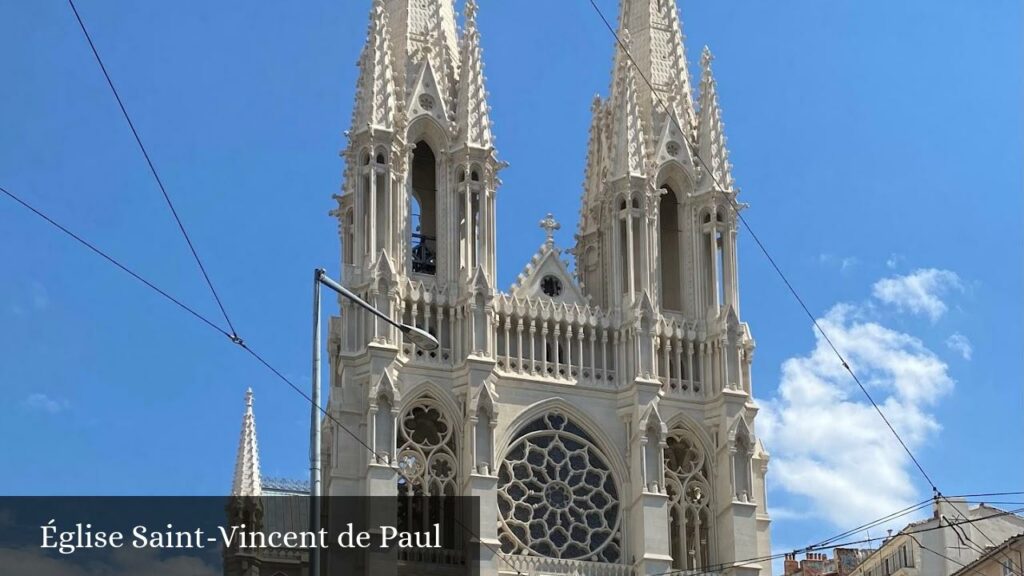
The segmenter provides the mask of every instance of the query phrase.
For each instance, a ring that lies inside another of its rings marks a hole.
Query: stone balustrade
[[[629,322],[622,324],[600,308],[559,302],[548,298],[522,298],[500,293],[491,298],[486,310],[465,300],[455,303],[447,290],[413,279],[406,279],[394,299],[364,290],[360,295],[401,322],[419,327],[435,336],[441,345],[437,350],[425,350],[401,338],[401,334],[356,307],[343,302],[342,319],[348,333],[342,340],[342,352],[359,353],[361,341],[398,345],[402,356],[411,363],[442,368],[454,366],[471,354],[492,358],[500,375],[513,378],[534,379],[611,390],[623,387],[637,370],[635,351],[636,330]],[[665,312],[652,324],[653,355],[648,354],[650,371],[642,372],[661,383],[666,397],[697,401],[709,398],[720,392],[727,373],[727,341],[722,331],[711,337],[694,323],[677,314]],[[490,332],[482,336],[475,331],[483,322],[490,326]],[[743,350],[744,365],[749,364],[749,350]],[[750,378],[744,373],[739,380],[745,383]]]
[[[620,385],[617,378],[619,330],[611,327],[610,318],[598,309],[561,303],[546,299],[521,299],[500,293],[494,300],[496,356],[498,369],[507,375],[528,378],[539,378],[614,389]]]

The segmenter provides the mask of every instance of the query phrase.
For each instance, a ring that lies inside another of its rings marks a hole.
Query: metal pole
[[[310,531],[317,535],[321,528],[321,384],[321,284],[325,285],[380,318],[399,329],[416,345],[432,351],[440,346],[438,342],[430,333],[413,326],[398,323],[360,298],[352,292],[327,276],[323,268],[314,269],[313,303],[312,398],[310,440]],[[314,546],[310,551],[310,576],[320,576],[320,549]]]
[[[321,457],[320,453],[321,439],[321,414],[320,410],[321,370],[321,326],[320,311],[321,280],[325,273],[325,269],[319,268],[314,271],[313,294],[313,340],[312,363],[312,397],[310,443],[310,530],[315,534],[320,532],[321,500]],[[315,545],[310,551],[310,576],[320,576],[320,550]]]

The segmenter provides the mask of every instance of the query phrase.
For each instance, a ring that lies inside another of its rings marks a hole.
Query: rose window
[[[547,275],[541,279],[541,289],[544,294],[553,298],[561,295],[563,288],[561,280],[556,277],[551,275]]]
[[[604,562],[618,562],[621,555],[620,510],[616,483],[604,457],[589,435],[562,414],[553,412],[540,417],[523,428],[514,439],[499,470],[498,502],[500,519],[499,537],[505,554],[529,554],[557,558]]]

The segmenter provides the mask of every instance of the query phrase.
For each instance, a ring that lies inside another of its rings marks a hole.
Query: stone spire
[[[484,84],[483,66],[479,32],[477,27],[476,16],[478,8],[475,0],[467,0],[465,7],[465,30],[461,42],[461,75],[457,95],[456,123],[460,131],[459,139],[462,144],[483,149],[489,149],[493,143],[489,107],[486,100],[487,95]]]
[[[586,162],[580,204],[580,214],[577,224],[577,236],[581,235],[596,228],[600,223],[600,210],[604,176],[603,146],[604,134],[605,103],[599,94],[594,94],[591,106],[591,122],[589,133]]]
[[[447,109],[452,110],[454,91],[458,79],[459,65],[454,0],[383,0],[392,39],[392,50],[395,60],[396,83],[400,90],[400,98],[405,99],[416,88],[415,84],[420,75],[420,64],[425,57],[430,61],[435,72],[441,92],[447,100]]]
[[[395,65],[392,49],[392,41],[389,29],[388,16],[383,0],[375,0],[371,10],[366,42],[359,61],[360,73],[358,81],[351,131],[357,133],[371,128],[393,130],[397,108],[397,93],[395,89]]]
[[[430,19],[429,43],[430,49],[429,53],[438,77],[439,89],[446,100],[447,110],[455,110],[455,93],[457,89],[461,64],[458,58],[458,38],[455,29],[454,2],[438,0],[431,3],[433,12]]]
[[[666,45],[671,50],[670,81],[669,99],[681,125],[690,130],[691,143],[696,140],[697,119],[694,104],[692,86],[685,51],[685,38],[675,2],[670,0],[660,2],[670,27]]]
[[[701,58],[702,73],[701,78],[700,107],[698,125],[698,153],[703,162],[698,188],[702,191],[720,187],[725,191],[732,191],[733,183],[726,144],[726,140],[717,93],[717,88],[711,68],[713,57],[709,48],[705,45]]]
[[[242,426],[236,459],[231,496],[260,496],[262,492],[260,474],[259,457],[253,408],[253,393],[250,387],[245,396],[246,407],[242,422]]]
[[[646,134],[638,100],[635,68],[627,55],[632,46],[630,32],[624,29],[620,34],[621,46],[619,50],[611,100],[612,114],[612,128],[611,169],[609,177],[615,179],[625,176],[645,176],[646,155]]]
[[[619,23],[619,34],[628,29],[632,38],[630,52],[636,65],[653,87],[653,91],[641,79],[637,98],[642,116],[652,130],[651,138],[661,132],[662,122],[668,122],[662,102],[675,112],[680,124],[689,132],[687,136],[693,141],[695,136],[696,119],[689,71],[685,52],[683,31],[675,0],[622,0],[620,4]]]

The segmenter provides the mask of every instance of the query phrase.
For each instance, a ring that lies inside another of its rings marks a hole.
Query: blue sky
[[[1022,185],[1020,4],[1009,0],[973,3],[947,1],[721,2],[685,0],[681,7],[691,67],[703,44],[711,45],[735,177],[750,208],[746,217],[808,303],[836,334],[942,490],[948,494],[1016,490],[1023,484],[1021,410]],[[336,222],[326,216],[341,179],[341,159],[369,1],[317,0],[295,8],[272,2],[156,3],[79,1],[80,10],[241,335],[298,383],[308,384],[309,276],[316,265],[338,274]],[[0,200],[0,437],[0,494],[217,494],[228,490],[245,388],[254,387],[264,474],[305,476],[307,404],[230,343],[5,199]],[[65,2],[0,0],[0,182],[213,318],[218,313]],[[930,495],[928,488],[872,419],[863,418],[864,402],[824,355],[807,320],[745,232],[739,240],[742,310],[758,342],[753,383],[764,408],[757,424],[773,456],[769,502],[776,514],[772,538],[779,549],[799,546]],[[558,242],[569,247],[575,227],[592,95],[607,92],[613,41],[586,1],[483,1],[479,16],[497,146],[511,167],[503,172],[498,208],[499,283],[506,288],[544,238],[534,224],[549,210],[563,223]],[[601,7],[614,16],[617,2],[602,0]]]

